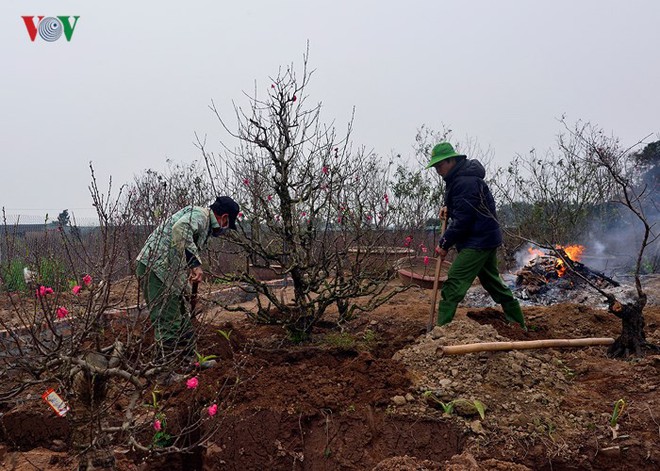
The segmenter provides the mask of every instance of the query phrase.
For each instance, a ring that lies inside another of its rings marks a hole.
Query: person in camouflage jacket
[[[195,343],[186,294],[189,289],[189,282],[198,283],[203,279],[202,259],[200,254],[207,244],[209,236],[219,236],[227,230],[236,228],[235,222],[239,211],[239,206],[231,197],[221,196],[208,208],[197,206],[187,206],[170,216],[151,233],[137,258],[137,273],[150,314],[150,319],[155,331],[155,337],[165,355],[183,351],[190,355],[194,353]]]

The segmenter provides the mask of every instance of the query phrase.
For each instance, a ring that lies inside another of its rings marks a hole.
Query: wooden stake
[[[446,355],[454,355],[486,351],[500,351],[547,348],[566,347],[578,347],[602,345],[610,345],[614,343],[614,338],[583,338],[581,339],[550,339],[527,341],[499,342],[478,343],[450,346],[443,346],[438,351]]]
[[[438,257],[436,263],[435,275],[433,289],[431,307],[430,312],[429,321],[427,325],[427,332],[430,332],[434,328],[436,321],[437,314],[436,311],[436,304],[439,286],[439,279],[444,257]],[[446,217],[442,217],[442,210],[441,212],[441,218],[442,222],[441,231],[441,236],[445,233],[446,227]]]

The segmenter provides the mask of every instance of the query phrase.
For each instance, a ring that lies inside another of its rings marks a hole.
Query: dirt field
[[[453,323],[425,334],[431,293],[414,287],[375,311],[348,324],[342,333],[329,323],[317,327],[311,344],[292,345],[279,327],[252,324],[244,318],[206,305],[204,336],[200,343],[203,353],[220,355],[219,365],[199,374],[200,388],[188,391],[184,383],[171,385],[165,394],[172,406],[167,415],[172,417],[182,410],[214,402],[218,404],[219,431],[195,453],[135,462],[132,453],[116,450],[119,470],[161,470],[184,469],[223,470],[584,470],[660,469],[660,356],[619,360],[608,359],[605,347],[478,353],[456,356],[439,356],[439,346],[476,342],[549,338],[616,337],[621,323],[608,313],[580,303],[524,307],[530,331],[505,324],[499,309],[461,306]],[[27,399],[25,404],[3,414],[4,438],[0,447],[0,469],[73,469],[67,447],[68,429],[63,419],[56,419],[38,400]],[[648,340],[660,345],[660,306],[654,303],[645,309]],[[627,405],[614,433],[609,425],[614,403],[623,398]],[[231,331],[231,347],[216,330]],[[485,406],[483,420],[474,406],[475,399]],[[219,395],[225,384],[234,384],[229,395]],[[444,413],[442,406],[454,402],[452,414]],[[648,288],[657,295],[657,279]]]

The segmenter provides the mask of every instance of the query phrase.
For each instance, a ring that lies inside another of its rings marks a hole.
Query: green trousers
[[[180,347],[189,348],[192,344],[193,330],[189,314],[186,307],[186,302],[182,292],[174,292],[167,286],[143,263],[138,262],[136,271],[150,314],[150,319],[155,331],[155,337],[165,350],[175,350]]]
[[[516,322],[525,328],[525,320],[519,303],[510,290],[504,283],[500,277],[497,265],[497,249],[482,250],[465,248],[459,252],[448,273],[448,279],[442,284],[441,300],[439,304],[437,324],[441,326],[452,321],[458,305],[462,300],[476,277],[478,277],[483,288],[487,291],[494,301],[502,306],[506,320],[510,322]]]

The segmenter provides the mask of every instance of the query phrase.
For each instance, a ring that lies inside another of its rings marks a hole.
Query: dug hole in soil
[[[506,324],[499,308],[461,306],[453,323],[427,334],[425,329],[430,307],[430,291],[412,288],[373,312],[363,315],[340,332],[327,323],[314,330],[312,344],[292,345],[279,327],[252,324],[241,317],[207,305],[204,320],[211,323],[199,343],[201,352],[220,356],[217,367],[200,372],[198,389],[188,391],[184,383],[170,385],[164,393],[170,418],[192,407],[217,401],[220,410],[214,418],[205,418],[205,427],[218,427],[212,438],[191,455],[134,460],[130,454],[117,454],[117,469],[134,470],[198,469],[209,470],[497,470],[660,469],[660,431],[659,382],[660,355],[619,361],[606,357],[606,346],[577,349],[547,349],[441,356],[437,353],[442,345],[549,338],[617,337],[621,322],[605,311],[578,304],[524,307],[530,331]],[[3,413],[0,452],[0,469],[74,469],[66,445],[69,433],[66,420],[53,417],[39,398]],[[654,303],[645,308],[647,340],[660,345],[660,308]],[[614,404],[620,398],[627,404],[615,435],[609,426]],[[485,405],[484,419],[473,405],[476,400]],[[445,413],[440,403],[455,405],[451,414]],[[216,330],[230,331],[231,345]],[[219,390],[231,392],[218,397]]]

